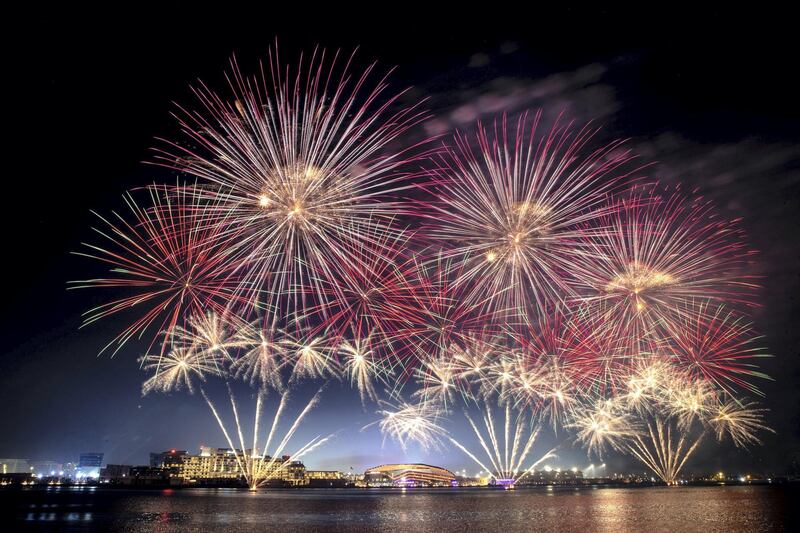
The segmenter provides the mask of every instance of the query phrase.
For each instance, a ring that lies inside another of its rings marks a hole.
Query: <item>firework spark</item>
[[[377,424],[380,430],[385,436],[389,436],[401,445],[404,451],[411,442],[417,443],[423,450],[438,449],[442,447],[442,437],[448,433],[439,423],[441,416],[440,408],[432,402],[419,402],[414,404],[401,401],[396,405],[386,404],[385,408],[377,412],[381,418],[376,422],[367,426]]]
[[[764,424],[764,415],[768,410],[757,408],[754,402],[740,402],[730,398],[719,403],[713,410],[709,421],[714,430],[718,440],[723,440],[727,434],[738,447],[745,447],[750,444],[757,444],[761,442],[755,434],[759,431],[775,431]]]

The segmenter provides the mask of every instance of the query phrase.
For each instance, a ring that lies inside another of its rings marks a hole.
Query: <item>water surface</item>
[[[798,530],[793,509],[800,506],[800,486],[663,487],[631,488],[539,488],[508,491],[482,489],[380,490],[329,489],[267,490],[255,494],[233,489],[194,489],[155,491],[73,488],[0,491],[0,508],[5,522],[28,530],[107,531],[223,531],[227,533],[250,531],[414,531],[458,532],[467,531],[591,531],[626,532],[694,531],[715,532]]]

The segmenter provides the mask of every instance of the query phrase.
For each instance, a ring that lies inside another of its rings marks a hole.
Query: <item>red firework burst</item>
[[[407,373],[421,362],[437,361],[447,357],[451,346],[471,335],[488,335],[495,326],[492,314],[481,311],[481,302],[474,304],[463,298],[456,281],[461,275],[460,267],[441,255],[424,252],[412,257],[403,267],[405,283],[397,293],[394,315],[398,325],[394,337],[396,350],[403,360]],[[422,261],[423,257],[428,257],[427,261]]]
[[[753,253],[746,248],[743,232],[735,221],[721,219],[710,204],[697,197],[690,200],[678,192],[663,196],[645,194],[636,189],[631,195],[617,200],[615,208],[587,228],[575,250],[573,264],[575,279],[582,286],[580,302],[607,334],[638,343],[649,336],[666,339],[680,334],[682,320],[692,321],[707,311],[706,302],[753,305],[754,276],[746,275],[743,268]]]
[[[721,306],[711,306],[707,303],[702,303],[699,309],[691,309],[689,313],[684,314],[677,332],[671,340],[677,365],[686,371],[694,379],[704,380],[729,393],[734,395],[734,386],[757,394],[761,394],[757,387],[749,381],[750,377],[769,379],[767,375],[759,371],[754,363],[756,359],[769,356],[756,343],[761,337],[755,332],[751,324],[739,316]]]
[[[354,339],[363,344],[368,341],[368,346],[376,352],[381,352],[389,359],[394,356],[393,341],[398,331],[407,321],[404,317],[404,300],[409,282],[407,275],[408,250],[411,233],[402,232],[395,234],[367,231],[359,241],[345,243],[341,250],[348,260],[337,263],[329,274],[324,272],[319,273],[319,282],[322,289],[322,302],[309,308],[305,321],[318,324],[313,330],[319,333],[324,331],[336,345],[346,339]]]
[[[192,313],[203,315],[208,307],[221,312],[227,304],[234,300],[239,281],[235,275],[236,263],[224,258],[218,244],[217,225],[206,223],[217,216],[213,204],[204,204],[196,199],[190,188],[153,185],[147,188],[151,205],[144,208],[137,204],[132,194],[126,194],[124,198],[131,216],[126,217],[114,212],[111,220],[98,214],[105,227],[93,228],[102,238],[102,245],[83,243],[89,251],[74,253],[90,258],[110,267],[110,276],[70,282],[70,288],[99,288],[112,289],[123,294],[84,313],[84,325],[131,310],[137,312],[136,318],[105,346],[101,352],[116,344],[115,354],[131,337],[144,337],[149,329],[153,336],[147,349],[149,351],[160,333],[171,330]]]

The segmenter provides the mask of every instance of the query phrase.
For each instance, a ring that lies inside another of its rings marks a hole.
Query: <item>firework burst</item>
[[[759,431],[775,432],[764,424],[764,414],[768,411],[762,408],[758,408],[754,402],[740,402],[732,398],[728,398],[715,405],[711,413],[709,422],[715,432],[717,439],[721,441],[727,434],[738,447],[745,447],[751,444],[760,444],[761,442],[755,434]]]
[[[147,350],[151,349],[159,334],[182,324],[187,315],[204,312],[208,307],[221,313],[226,305],[235,300],[235,292],[240,283],[235,274],[236,262],[223,257],[223,251],[215,244],[219,229],[208,221],[222,223],[214,204],[199,201],[187,193],[188,189],[153,185],[146,189],[149,194],[149,207],[139,206],[131,193],[124,196],[131,217],[114,213],[110,219],[97,215],[106,227],[94,229],[102,238],[104,245],[84,244],[89,251],[76,253],[111,267],[110,277],[70,282],[70,288],[96,288],[113,289],[123,295],[84,313],[84,326],[110,316],[128,311],[137,312],[135,320],[121,331],[102,351],[116,343],[115,353],[130,339],[144,337],[149,330],[154,333]],[[163,344],[162,354],[168,345]]]
[[[281,390],[285,387],[281,372],[287,361],[289,338],[280,330],[273,328],[267,329],[261,328],[261,320],[249,324],[245,324],[237,330],[235,337],[234,344],[241,349],[230,366],[230,370],[236,378],[241,378],[249,382],[251,386],[258,384],[260,388],[271,387],[277,390]]]
[[[404,451],[411,442],[417,443],[423,450],[438,449],[442,448],[442,439],[448,433],[440,424],[442,414],[440,408],[432,402],[425,402],[409,403],[401,401],[396,405],[386,403],[384,409],[378,411],[379,420],[365,427],[377,424],[382,433],[399,443]]]
[[[208,360],[208,358],[200,355],[189,347],[173,346],[165,355],[157,354],[144,356],[141,361],[143,370],[154,374],[144,382],[142,389],[143,395],[152,392],[168,392],[186,389],[192,394],[195,390],[194,381],[205,381],[207,375],[219,374],[219,367]]]
[[[340,352],[344,354],[345,359],[343,369],[349,378],[351,385],[356,387],[359,392],[363,406],[367,398],[374,400],[378,399],[374,386],[375,381],[386,382],[387,374],[374,357],[374,352],[371,348],[370,338],[368,336],[365,340],[357,339],[353,341],[345,341],[340,347]]]
[[[150,202],[142,208],[130,193],[124,197],[130,214],[101,218],[101,244],[88,244],[81,254],[111,268],[109,276],[71,283],[72,287],[114,289],[118,295],[86,313],[84,325],[128,311],[137,315],[105,348],[154,335],[140,363],[149,373],[142,392],[199,391],[236,457],[241,474],[253,490],[279,474],[287,462],[278,459],[309,412],[319,404],[321,390],[304,407],[281,438],[277,432],[287,410],[289,389],[306,381],[345,380],[358,391],[363,407],[369,399],[382,407],[376,426],[404,448],[415,442],[424,450],[452,444],[502,484],[513,485],[554,452],[533,461],[533,449],[543,429],[572,431],[591,456],[613,450],[634,456],[665,482],[673,485],[707,431],[740,447],[758,442],[765,410],[735,396],[738,389],[759,394],[751,379],[767,377],[756,369],[753,359],[764,356],[745,311],[754,304],[754,279],[743,272],[751,256],[736,221],[722,220],[705,200],[632,181],[631,154],[619,141],[591,150],[597,128],[560,122],[542,134],[541,115],[478,125],[475,136],[456,134],[452,147],[425,154],[425,142],[403,149],[403,136],[426,116],[416,106],[402,107],[400,94],[388,95],[386,78],[373,79],[374,64],[357,73],[352,58],[316,51],[293,69],[284,66],[273,51],[258,77],[246,78],[232,60],[226,96],[201,83],[194,91],[200,107],[177,112],[183,138],[163,143],[153,162],[191,176],[195,184],[146,187]],[[255,405],[251,445],[247,449],[234,386],[249,386]],[[477,445],[471,449],[441,425],[460,405]],[[212,376],[223,381],[230,401],[217,405],[205,389]],[[260,429],[267,393],[281,397],[266,434]],[[319,435],[296,450],[295,461],[329,439]],[[407,163],[431,156],[428,170],[412,171]],[[381,400],[378,387],[385,386],[394,405]],[[161,337],[160,354],[151,349]]]
[[[583,240],[586,247],[575,250],[574,270],[583,287],[583,296],[580,300],[597,319],[605,334],[632,340],[638,350],[643,340],[675,337],[681,330],[681,321],[694,321],[707,318],[706,313],[713,310],[705,302],[752,303],[753,277],[742,274],[741,269],[752,253],[746,250],[736,221],[726,221],[719,218],[710,204],[698,198],[689,201],[679,192],[667,196],[647,195],[636,192],[630,196],[619,200],[615,208],[589,226]]]
[[[537,135],[541,114],[537,113],[531,124],[524,114],[514,128],[507,125],[505,117],[490,130],[479,123],[477,131],[478,154],[473,150],[467,136],[456,135],[454,148],[441,157],[428,186],[436,200],[426,204],[426,213],[433,221],[424,227],[425,235],[445,246],[445,257],[457,261],[461,270],[457,285],[464,286],[466,302],[495,312],[517,313],[532,306],[542,308],[575,292],[565,273],[572,271],[572,259],[581,225],[606,213],[605,195],[615,190],[624,174],[620,168],[631,158],[618,142],[584,155],[580,152],[586,148],[596,131],[588,126],[576,131],[557,122],[545,136]]]
[[[316,51],[305,64],[303,58],[293,74],[281,64],[276,53],[270,52],[269,64],[258,77],[246,78],[232,60],[229,97],[222,96],[202,84],[194,90],[202,109],[198,112],[180,109],[179,122],[185,136],[197,149],[188,148],[189,144],[167,142],[155,162],[195,176],[214,186],[197,188],[197,194],[213,201],[224,222],[209,221],[226,245],[226,258],[241,265],[239,291],[253,306],[263,306],[276,311],[301,315],[310,294],[324,303],[324,292],[318,276],[335,278],[333,266],[348,259],[343,246],[365,240],[366,236],[394,234],[392,218],[399,210],[393,195],[407,187],[409,176],[399,169],[409,160],[405,152],[390,152],[386,148],[425,116],[415,106],[394,110],[402,93],[384,98],[387,86],[385,77],[372,84],[373,63],[361,75],[353,75],[352,57],[342,59],[337,53],[329,60],[324,51]]]
[[[698,311],[694,313],[683,313],[678,330],[671,338],[674,354],[678,360],[677,364],[686,370],[693,379],[699,379],[707,381],[716,387],[730,393],[737,387],[756,394],[761,394],[757,387],[748,380],[752,378],[769,379],[767,375],[759,371],[753,361],[762,357],[768,357],[760,347],[755,344],[760,338],[754,331],[751,324],[722,306],[711,306],[704,303],[698,306],[690,306]]]
[[[567,424],[565,428],[576,430],[576,440],[585,446],[589,455],[594,454],[601,457],[607,449],[622,450],[626,439],[632,438],[636,431],[635,425],[631,423],[631,418],[625,411],[620,412],[613,400],[600,399],[588,407],[577,409],[571,423]]]

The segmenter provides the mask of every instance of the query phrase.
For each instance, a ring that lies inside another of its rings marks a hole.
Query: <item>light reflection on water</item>
[[[515,491],[498,491],[479,489],[454,489],[393,491],[381,490],[362,491],[329,489],[264,491],[254,494],[233,489],[201,489],[162,491],[136,491],[118,490],[0,491],[4,522],[13,515],[23,527],[42,530],[109,531],[222,531],[229,533],[272,530],[281,532],[349,530],[366,531],[480,531],[579,530],[604,532],[639,531],[777,531],[789,529],[800,488],[792,486],[713,487],[570,489],[519,489]]]

